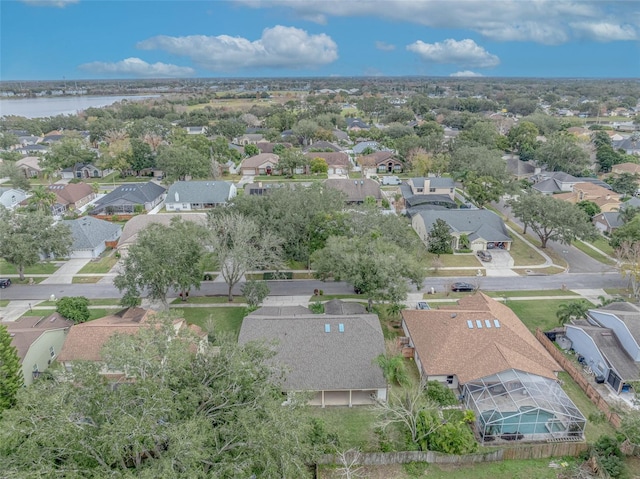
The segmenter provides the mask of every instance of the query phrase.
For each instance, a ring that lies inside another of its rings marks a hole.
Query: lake
[[[0,99],[0,116],[16,115],[28,118],[33,118],[50,117],[60,115],[75,114],[79,111],[92,107],[97,108],[107,106],[124,99],[133,100],[133,101],[159,97],[161,95],[138,95],[134,96],[87,96],[49,97],[18,99]]]

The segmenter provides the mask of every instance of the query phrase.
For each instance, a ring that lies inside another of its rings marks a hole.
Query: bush
[[[270,291],[269,287],[265,281],[259,281],[251,280],[246,282],[243,286],[241,290],[244,297],[245,297],[246,301],[250,308],[257,308],[264,300],[268,295]]]
[[[458,399],[453,391],[443,384],[437,381],[428,381],[427,386],[426,393],[427,397],[441,406],[458,405]]]
[[[317,301],[309,305],[309,309],[315,314],[320,314],[324,313],[324,305]]]
[[[390,205],[389,201],[385,198],[383,198],[381,202],[382,207],[386,209],[389,209]]]
[[[90,313],[88,308],[89,300],[85,297],[79,296],[81,297],[64,297],[59,299],[56,304],[56,311],[62,316],[72,321],[76,324],[85,322],[90,318]]]

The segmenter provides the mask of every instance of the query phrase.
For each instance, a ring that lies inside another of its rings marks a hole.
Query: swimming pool
[[[553,413],[543,410],[503,412],[493,410],[482,413],[481,420],[485,427],[486,434],[497,435],[517,432],[521,434],[540,434],[554,432],[562,432],[566,430],[565,426],[557,419]]]

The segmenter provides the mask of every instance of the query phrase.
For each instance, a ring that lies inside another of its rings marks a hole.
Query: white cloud
[[[378,50],[385,51],[391,51],[395,50],[396,46],[392,44],[389,44],[385,42],[381,41],[377,41],[375,42],[375,46]]]
[[[406,46],[407,50],[411,51],[419,55],[423,60],[436,63],[447,64],[454,64],[464,66],[485,68],[497,66],[500,62],[499,58],[495,55],[491,54],[472,40],[468,39],[457,41],[453,39],[447,39],[442,42],[438,42],[431,44],[425,43],[419,40],[414,43]]]
[[[188,77],[195,74],[195,69],[188,67],[183,67],[159,62],[150,64],[138,58],[128,58],[118,62],[94,62],[82,64],[77,68],[96,74],[119,75],[151,78],[168,77]]]
[[[39,6],[52,7],[63,8],[68,5],[78,3],[79,0],[20,0],[24,3],[34,6]]]
[[[482,77],[485,75],[468,70],[463,70],[465,71],[461,71],[453,73],[448,76],[452,77]]]
[[[138,43],[137,47],[143,49],[160,49],[176,55],[186,56],[204,68],[213,71],[230,71],[254,68],[289,68],[293,69],[310,68],[331,63],[338,58],[336,43],[326,34],[309,35],[306,31],[293,27],[278,26],[264,30],[260,39],[253,41],[240,37],[233,37],[225,35],[215,36],[194,35],[181,37],[161,36],[153,37]]]
[[[603,22],[617,28],[606,28],[609,34],[594,32],[588,38],[598,41],[623,40],[632,40],[638,37],[639,24],[630,20],[635,1],[530,0],[368,0],[364,1],[350,0],[235,0],[236,3],[255,8],[287,8],[300,18],[322,24],[327,23],[328,17],[377,17],[387,20],[413,23],[434,28],[467,29],[480,33],[487,38],[499,41],[529,41],[552,45],[585,38],[584,23]]]
[[[570,25],[578,32],[581,32],[584,37],[595,41],[604,42],[626,40],[638,40],[638,32],[630,25],[621,25],[605,22],[575,22]]]

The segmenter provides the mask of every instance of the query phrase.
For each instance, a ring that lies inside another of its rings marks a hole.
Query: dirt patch
[[[393,464],[395,465],[363,466],[359,469],[359,476],[354,476],[370,479],[408,479],[411,477],[406,473],[401,465]],[[318,471],[317,479],[343,479],[345,476],[336,468],[323,468]]]

